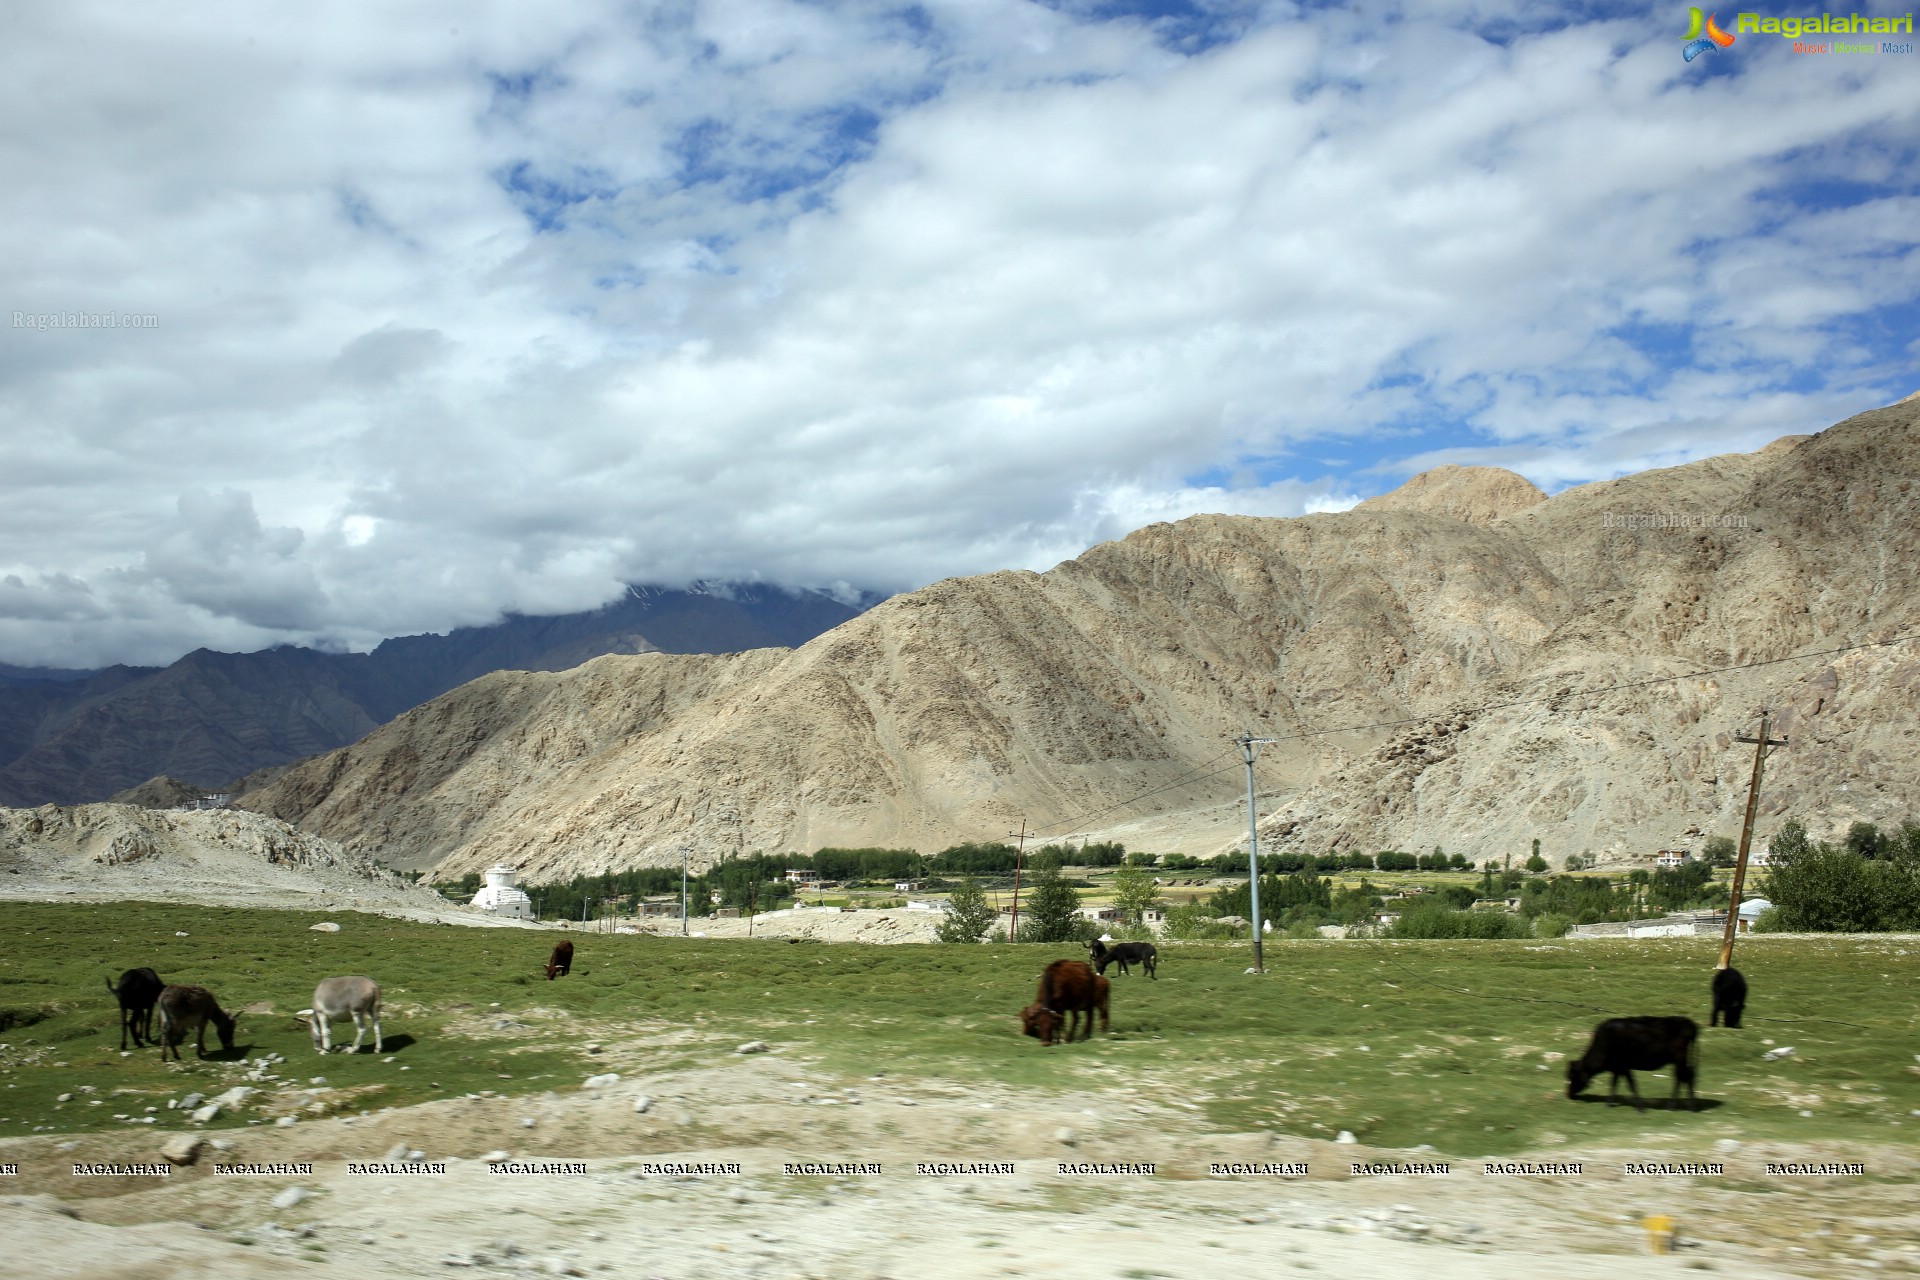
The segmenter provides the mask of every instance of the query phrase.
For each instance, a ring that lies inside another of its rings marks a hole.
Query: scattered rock
[[[642,1095],[635,1098],[632,1105],[633,1111],[637,1114],[644,1114],[651,1108],[653,1100],[648,1096]]]
[[[222,1107],[230,1109],[240,1109],[258,1090],[245,1086],[235,1086],[219,1095],[212,1101]]]
[[[293,1186],[287,1188],[274,1197],[270,1203],[273,1208],[283,1210],[293,1208],[309,1198],[311,1194],[305,1187]]]
[[[591,1076],[585,1081],[583,1087],[590,1089],[604,1088],[618,1083],[620,1079],[619,1073],[607,1073]]]
[[[1795,1047],[1787,1046],[1768,1051],[1762,1055],[1763,1060],[1772,1061],[1791,1056],[1795,1054]]]
[[[173,1136],[161,1149],[161,1156],[170,1163],[179,1166],[188,1166],[196,1162],[204,1146],[204,1139],[196,1135],[187,1134]]]
[[[178,1109],[191,1110],[200,1106],[203,1100],[203,1095],[198,1092],[190,1092],[178,1100]]]
[[[767,1042],[760,1040],[754,1040],[741,1045],[734,1051],[738,1054],[753,1054],[769,1052],[771,1047]]]
[[[71,1092],[64,1092],[56,1096],[56,1101],[60,1103],[66,1103],[74,1100],[75,1094]]]
[[[1054,1140],[1062,1145],[1073,1146],[1077,1141],[1077,1135],[1073,1129],[1064,1127],[1057,1130],[1054,1135]]]
[[[310,926],[310,931],[314,931],[326,933],[337,933],[341,931],[341,927],[338,923],[332,922],[321,922]]]
[[[1340,1130],[1334,1141],[1339,1144],[1355,1144],[1357,1141],[1356,1137],[1350,1131],[1344,1130]]]
[[[393,1146],[387,1150],[382,1158],[384,1162],[391,1163],[401,1161],[407,1157],[409,1150],[407,1144],[401,1143]]]
[[[218,1102],[209,1102],[193,1111],[190,1118],[197,1123],[209,1123],[219,1115],[222,1108]]]
[[[504,1150],[495,1149],[486,1153],[480,1158],[482,1162],[491,1165],[509,1162],[512,1158],[511,1153]]]

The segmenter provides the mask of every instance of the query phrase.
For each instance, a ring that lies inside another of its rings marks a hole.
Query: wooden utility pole
[[[1758,737],[1736,735],[1735,741],[1755,744],[1755,753],[1749,793],[1737,855],[1736,865],[1730,887],[1728,912],[1717,969],[1729,969],[1737,932],[1740,903],[1766,755],[1769,747],[1789,745],[1786,738],[1773,739],[1769,737],[1770,709],[1763,706]]]
[[[1019,897],[1019,887],[1024,848],[1024,842],[1027,837],[1026,826],[1023,818],[1020,831],[1007,834],[1007,838],[1017,838],[1016,866],[1014,878],[1011,920],[1009,931],[1009,944],[1017,941],[1017,928]]]

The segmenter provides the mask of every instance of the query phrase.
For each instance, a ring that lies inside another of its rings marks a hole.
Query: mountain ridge
[[[1887,821],[1870,803],[1911,808],[1914,752],[1895,725],[1913,720],[1920,666],[1902,653],[1865,654],[1759,678],[1728,674],[1650,692],[1579,693],[1916,629],[1920,621],[1920,557],[1914,554],[1915,407],[1894,406],[1857,416],[1808,440],[1580,487],[1484,520],[1381,506],[1283,520],[1214,515],[1146,527],[1039,574],[1009,571],[944,581],[890,600],[795,649],[716,659],[607,656],[563,677],[500,675],[427,704],[353,745],[297,767],[242,802],[404,865],[465,872],[504,858],[543,878],[678,861],[683,844],[707,862],[736,851],[998,839],[1024,821],[1049,836],[1127,832],[1136,846],[1210,853],[1245,838],[1236,736],[1248,728],[1277,739],[1259,765],[1264,833],[1281,847],[1417,848],[1466,841],[1491,857],[1542,836],[1549,849],[1666,847],[1733,821],[1739,760],[1719,744],[1767,695],[1786,697],[1793,715],[1851,726],[1861,750],[1785,752],[1769,777],[1769,809],[1809,798],[1838,769],[1867,789],[1837,807]],[[1497,712],[1494,703],[1549,699]]]
[[[0,684],[0,805],[102,801],[164,775],[209,789],[355,741],[406,710],[494,669],[566,669],[608,652],[702,652],[798,644],[858,612],[823,593],[720,584],[681,591],[632,586],[621,600],[584,613],[549,616],[512,615],[489,627],[456,628],[449,634],[391,638],[367,654],[332,654],[292,645],[238,655],[198,648],[164,668],[115,667],[62,679],[14,679]]]

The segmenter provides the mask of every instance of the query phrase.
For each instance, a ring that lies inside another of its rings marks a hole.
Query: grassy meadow
[[[628,1078],[712,1061],[757,1037],[818,1072],[1051,1090],[1123,1088],[1188,1109],[1195,1131],[1264,1129],[1326,1139],[1343,1129],[1376,1146],[1430,1146],[1459,1158],[1550,1147],[1647,1146],[1689,1151],[1716,1138],[1881,1141],[1920,1136],[1920,1017],[1915,1016],[1920,943],[1905,937],[1772,938],[1743,942],[1736,961],[1753,987],[1746,1029],[1703,1029],[1700,1112],[1604,1107],[1604,1077],[1577,1103],[1564,1098],[1564,1066],[1602,1016],[1685,1013],[1705,1026],[1716,939],[1467,942],[1269,942],[1265,977],[1249,977],[1246,945],[1163,946],[1160,981],[1115,977],[1111,1035],[1049,1050],[1018,1034],[1016,1016],[1046,961],[1074,953],[1067,946],[871,946],[579,934],[573,976],[548,984],[539,970],[556,933],[427,925],[369,916],[146,905],[7,904],[0,918],[0,1136],[123,1129],[190,1090],[213,1095],[241,1081],[242,1055],[285,1054],[289,1078],[325,1075],[334,1114],[399,1106],[486,1089],[506,1094],[572,1088],[593,1071],[619,1070]],[[102,980],[141,965],[212,990],[229,1012],[243,1010],[235,1055],[162,1066],[157,1049],[120,1054],[117,1007]],[[347,972],[373,975],[385,988],[387,1053],[317,1058],[291,1014],[307,1005],[317,979]],[[1670,1070],[1639,1077],[1649,1102],[1667,1098]],[[1762,1060],[1768,1040],[1796,1051],[1777,1063]],[[321,918],[340,921],[341,933],[311,932]],[[588,1057],[585,1041],[606,1041],[610,1055]]]

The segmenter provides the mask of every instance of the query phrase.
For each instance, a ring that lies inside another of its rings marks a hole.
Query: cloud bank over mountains
[[[387,636],[598,605],[630,582],[746,581],[891,590],[1000,567],[1043,568],[1140,525],[1208,511],[1278,516],[1343,507],[1438,462],[1508,466],[1549,491],[1806,432],[1913,390],[1919,311],[1916,59],[1807,57],[1758,35],[1684,64],[1680,24],[1665,9],[1582,7],[1577,18],[1502,2],[1322,9],[1286,5],[955,2],[912,6],[721,3],[353,7],[282,13],[215,5],[169,14],[84,3],[5,16],[1,223],[18,251],[0,265],[0,368],[0,662],[77,666],[291,642],[364,649]]]

